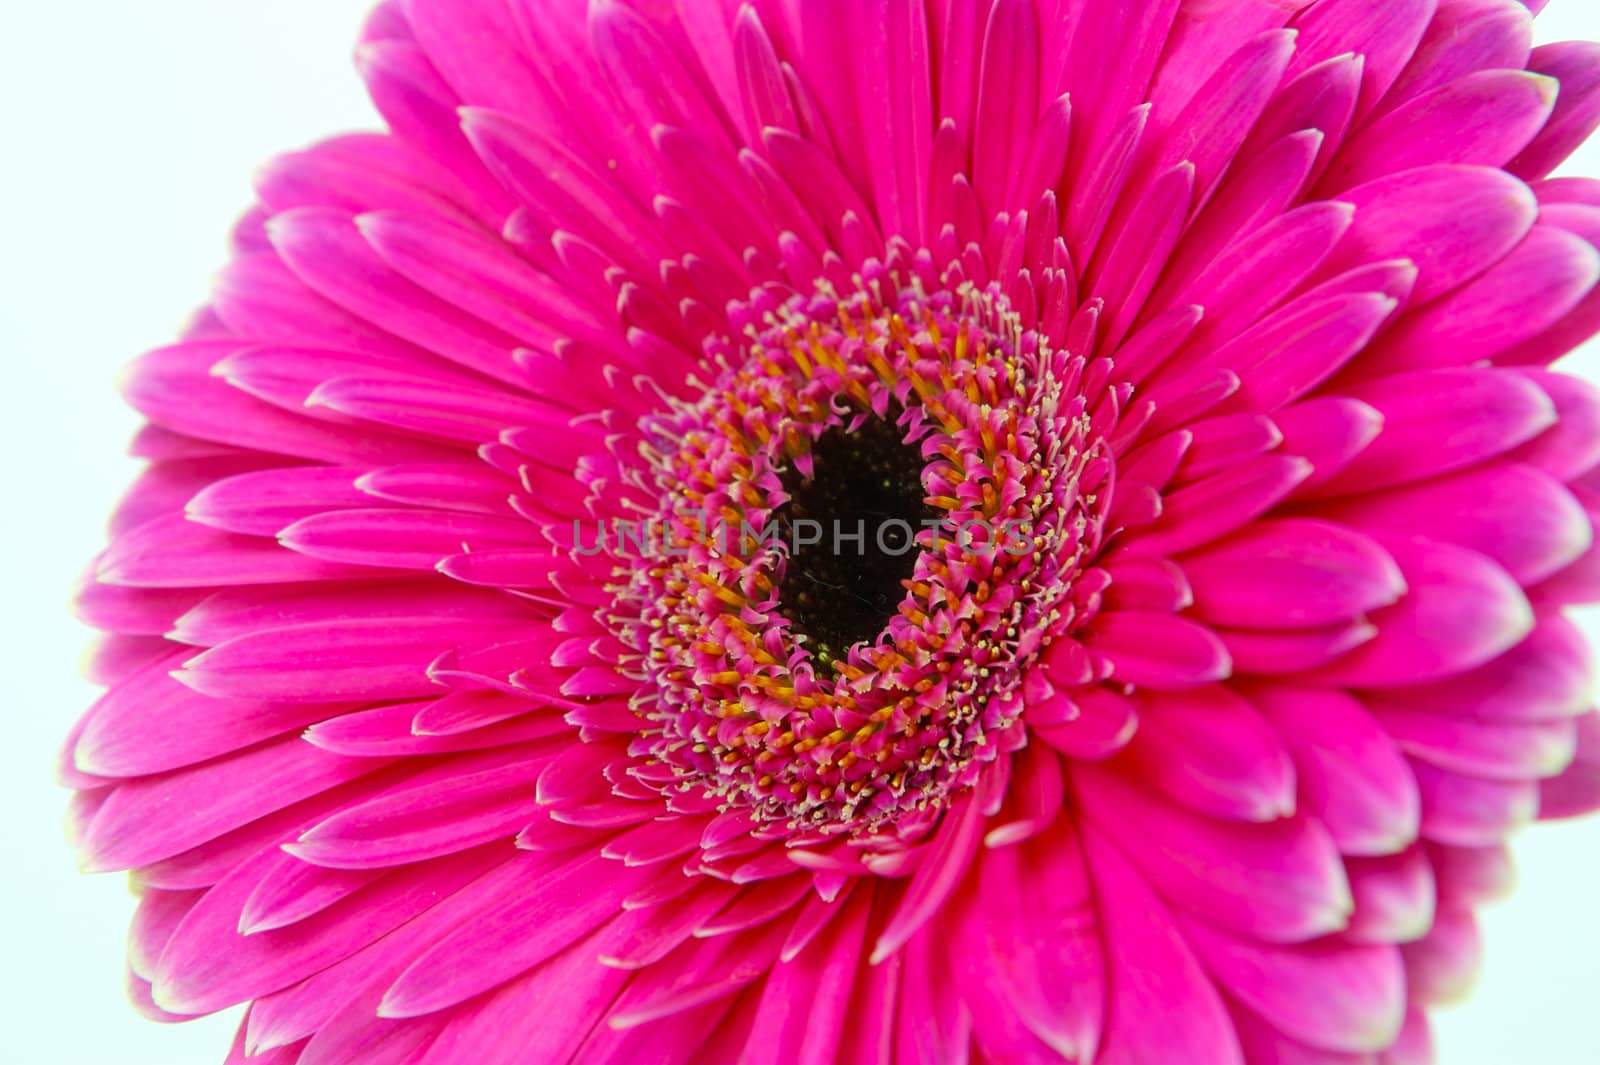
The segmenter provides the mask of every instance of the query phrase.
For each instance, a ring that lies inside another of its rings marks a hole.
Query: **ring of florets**
[[[827,285],[756,314],[742,337],[707,345],[717,379],[698,402],[676,402],[641,425],[638,507],[654,519],[613,537],[616,606],[608,619],[628,652],[621,668],[640,685],[631,703],[643,722],[635,750],[651,762],[645,777],[664,791],[699,793],[790,833],[907,832],[937,816],[949,796],[973,784],[982,766],[1025,743],[1021,723],[1029,672],[1049,640],[1080,625],[1089,607],[1073,582],[1100,544],[1113,473],[1102,425],[1109,368],[1055,349],[1007,308],[1002,296],[967,284],[944,289],[883,274],[844,294]],[[795,620],[797,531],[786,510],[798,483],[840,472],[819,464],[819,443],[863,433],[870,425],[916,451],[926,520],[889,519],[872,528],[820,530],[836,552],[903,541],[916,557],[877,636],[841,648],[822,645]]]

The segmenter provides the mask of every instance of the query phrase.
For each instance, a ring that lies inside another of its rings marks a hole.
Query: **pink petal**
[[[1517,583],[1494,562],[1475,552],[1436,541],[1384,534],[1376,538],[1398,564],[1410,591],[1400,603],[1372,615],[1379,634],[1374,640],[1315,675],[1321,680],[1359,688],[1433,681],[1483,665],[1521,642],[1535,627],[1534,615]]]
[[[619,910],[621,901],[644,880],[640,872],[626,873],[622,867],[596,854],[580,858],[528,884],[524,893],[501,898],[423,952],[389,988],[378,1012],[385,1017],[420,1017],[452,1006],[508,981],[555,955]]]
[[[1454,846],[1481,847],[1500,843],[1536,818],[1540,796],[1538,783],[1531,781],[1495,781],[1445,770],[1417,760],[1411,760],[1423,801],[1422,834],[1429,840]]]
[[[434,570],[444,558],[477,549],[494,550],[534,544],[538,535],[534,527],[521,520],[453,512],[391,508],[372,508],[328,512],[302,520],[281,531],[279,542],[295,552],[331,562],[393,569]]]
[[[1521,244],[1479,277],[1407,317],[1349,369],[1352,378],[1395,373],[1407,369],[1460,366],[1515,350],[1556,326],[1578,308],[1600,280],[1600,253],[1584,240],[1552,225],[1535,225]]]
[[[1160,690],[1178,690],[1201,686],[1227,677],[1231,671],[1231,661],[1221,642],[1206,628],[1194,622],[1170,615],[1131,613],[1109,613],[1097,619],[1092,629],[1088,645],[1111,662],[1113,678],[1123,683]]]
[[[1519,69],[1477,71],[1415,97],[1375,120],[1348,141],[1325,180],[1330,188],[1346,188],[1390,174],[1432,164],[1504,165],[1525,148],[1544,125],[1556,101],[1557,83],[1552,79]]]
[[[249,864],[241,866],[185,918],[161,957],[155,983],[157,1001],[186,1014],[203,1014],[284,988],[349,956],[456,891],[485,869],[484,855],[393,873],[319,914],[283,929],[244,936],[237,931],[242,907],[255,888],[257,870]]]
[[[1092,829],[1085,836],[1086,856],[1094,877],[1108,965],[1107,1014],[1101,1052],[1095,1060],[1106,1065],[1156,1065],[1180,1060],[1228,1065],[1243,1065],[1244,1059],[1219,993],[1189,948],[1177,924],[1118,848]],[[1167,1019],[1161,1024],[1148,1023],[1154,1015]]]
[[[1313,5],[1294,19],[1293,24],[1300,31],[1299,48],[1291,72],[1350,51],[1365,56],[1366,70],[1361,97],[1361,111],[1369,111],[1394,83],[1420,40],[1434,12],[1435,0],[1329,0]]]
[[[356,619],[265,630],[236,638],[191,659],[177,675],[187,686],[218,698],[270,699],[300,702],[322,702],[340,699],[376,700],[417,698],[439,692],[427,673],[429,665],[442,654],[465,643],[482,645],[504,635],[504,626],[434,617]]]
[[[129,777],[153,775],[200,763],[300,728],[335,712],[331,707],[214,699],[183,686],[169,672],[180,663],[174,656],[157,662],[115,686],[90,709],[85,727],[74,747],[75,766],[85,772],[105,777]]]
[[[1470,994],[1482,961],[1482,942],[1475,918],[1470,912],[1447,911],[1440,914],[1428,935],[1419,941],[1405,944],[1400,948],[1405,960],[1406,976],[1414,1001],[1427,1005],[1457,1004]]]
[[[1319,495],[1375,489],[1419,480],[1466,468],[1504,453],[1536,437],[1556,423],[1557,413],[1549,398],[1531,382],[1504,371],[1453,369],[1399,374],[1341,390],[1377,409],[1386,422],[1379,437],[1347,466],[1317,490]]]
[[[1600,78],[1595,74],[1600,67],[1600,49],[1587,42],[1565,42],[1541,46],[1533,50],[1528,69],[1559,80],[1560,87],[1554,113],[1550,121],[1522,154],[1510,162],[1508,169],[1529,180],[1547,176],[1585,142],[1600,124]]]
[[[1220,684],[1175,696],[1148,694],[1140,700],[1141,728],[1129,748],[1129,757],[1144,780],[1191,810],[1226,819],[1267,822],[1295,813],[1295,770],[1287,749],[1269,724],[1247,702]]]
[[[1354,903],[1333,841],[1317,823],[1303,816],[1262,825],[1213,820],[1150,797],[1141,788],[1100,767],[1080,766],[1072,773],[1075,790],[1094,829],[1114,841],[1148,881],[1174,906],[1220,926],[1268,942],[1294,942],[1338,931],[1346,925]]]
[[[263,471],[215,481],[189,501],[184,511],[190,520],[229,532],[271,537],[295,521],[318,513],[370,504],[371,500],[354,485],[364,468],[312,467]]]
[[[1255,523],[1221,543],[1185,556],[1179,561],[1196,591],[1195,615],[1206,621],[1239,628],[1318,627],[1338,623],[1397,602],[1406,591],[1404,579],[1391,558],[1376,543],[1350,529],[1334,524],[1296,519]]]
[[[376,760],[345,758],[320,752],[293,735],[223,760],[159,776],[145,777],[119,785],[106,800],[87,827],[82,846],[86,868],[106,870],[134,867],[171,857],[309,797],[383,768],[386,763]],[[187,811],[182,819],[171,816],[173,810]]]
[[[1588,713],[1577,722],[1578,745],[1575,760],[1562,774],[1540,783],[1539,818],[1548,820],[1577,817],[1600,809],[1600,714]]]
[[[1064,822],[1052,833],[1021,845],[986,851],[979,859],[979,877],[974,904],[983,915],[986,933],[981,947],[997,961],[992,970],[997,994],[1034,1034],[1063,1056],[1092,1058],[1100,1035],[1105,994],[1102,946],[1094,932],[1091,889],[1078,843]]]
[[[1250,698],[1279,729],[1295,760],[1304,808],[1325,826],[1343,854],[1370,856],[1387,855],[1403,850],[1417,838],[1420,821],[1420,798],[1412,771],[1387,733],[1355,699],[1340,691],[1262,685],[1249,690]]]
[[[1577,561],[1593,546],[1594,534],[1589,517],[1563,484],[1531,467],[1502,463],[1397,489],[1335,502],[1319,512],[1359,529],[1379,530],[1392,534],[1409,533],[1459,545],[1491,558],[1524,587],[1531,587]]]
[[[357,871],[328,869],[308,864],[286,853],[279,855],[245,903],[241,911],[238,929],[241,934],[250,935],[287,927],[321,912],[371,883],[381,875],[381,871],[361,870]]]
[[[1519,243],[1536,220],[1537,204],[1524,184],[1500,171],[1482,167],[1432,166],[1379,179],[1347,192],[1340,198],[1357,206],[1356,220],[1339,248],[1322,269],[1329,278],[1351,267],[1396,258],[1413,258],[1419,273],[1414,299],[1419,305],[1481,274]],[[1372,6],[1376,0],[1350,0],[1342,6]],[[1406,0],[1409,5],[1432,0]]]
[[[1331,944],[1301,944],[1290,947],[1268,946],[1234,938],[1197,921],[1182,921],[1187,940],[1221,985],[1287,1036],[1314,1047],[1346,1053],[1370,1053],[1385,1049],[1396,1039],[1403,1023],[1407,999],[1406,972],[1398,951],[1392,946],[1347,946]]]
[[[1388,703],[1379,698],[1368,698],[1369,707],[1405,753],[1418,760],[1463,773],[1495,780],[1519,781],[1557,776],[1573,762],[1577,743],[1576,727],[1572,721],[1497,724],[1466,719],[1452,714],[1410,709],[1403,702]]]
[[[309,829],[284,849],[302,860],[331,868],[372,869],[425,861],[500,839],[510,840],[536,815],[539,805],[528,786],[555,751],[547,745],[535,744],[455,757],[362,804],[354,805]]]
[[[1355,913],[1346,936],[1351,942],[1378,945],[1408,942],[1421,938],[1433,925],[1440,890],[1424,845],[1417,845],[1401,853],[1379,857],[1350,857],[1345,862],[1356,903]]]
[[[1310,475],[1312,468],[1304,459],[1269,454],[1233,470],[1197,482],[1166,497],[1161,518],[1155,524],[1139,531],[1126,550],[1141,555],[1173,554],[1206,544],[1248,523],[1278,503]]]

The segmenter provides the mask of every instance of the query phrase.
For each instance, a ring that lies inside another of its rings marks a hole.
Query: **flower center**
[[[819,663],[826,667],[854,645],[872,639],[888,625],[916,572],[917,532],[940,521],[940,511],[925,502],[922,475],[925,463],[917,449],[907,444],[893,419],[873,416],[852,433],[839,426],[828,429],[812,444],[813,474],[805,476],[793,466],[781,476],[787,502],[777,509],[774,521],[780,540],[791,548],[779,594],[779,610],[791,623],[791,633],[807,644]]]
[[[639,781],[695,804],[742,811],[792,841],[840,834],[912,837],[934,822],[950,796],[973,786],[983,766],[1024,743],[1022,687],[1047,642],[1076,628],[1097,606],[1098,586],[1075,581],[1102,537],[1111,471],[1101,430],[1114,421],[1118,403],[1105,370],[1054,348],[1009,311],[1000,294],[883,267],[848,295],[823,287],[817,295],[744,307],[734,319],[751,323],[740,337],[713,339],[706,350],[716,378],[694,402],[677,401],[642,423],[638,456],[622,455],[627,511],[656,516],[667,550],[645,558],[618,556],[610,625],[626,651],[621,668],[639,686],[631,704],[641,720]]]

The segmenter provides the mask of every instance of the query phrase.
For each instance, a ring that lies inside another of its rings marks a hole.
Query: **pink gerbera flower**
[[[76,834],[90,869],[131,871],[140,896],[128,980],[145,1013],[172,1020],[250,1003],[230,1062],[403,1063],[1405,1063],[1430,1059],[1427,1008],[1461,995],[1477,960],[1474,909],[1507,886],[1506,837],[1525,822],[1600,806],[1600,718],[1590,710],[1588,652],[1562,609],[1600,596],[1600,391],[1546,366],[1600,328],[1600,182],[1546,176],[1600,121],[1600,48],[1580,43],[1530,49],[1531,11],[1515,0],[399,0],[378,8],[357,55],[389,133],[338,138],[270,164],[210,304],[181,342],[140,359],[125,390],[150,423],[135,448],[148,461],[80,598],[83,615],[108,633],[92,671],[108,688],[67,745]]]

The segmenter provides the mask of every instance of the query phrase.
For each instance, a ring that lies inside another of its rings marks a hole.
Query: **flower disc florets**
[[[770,308],[751,307],[743,337],[709,345],[720,375],[698,403],[678,403],[645,423],[636,501],[661,532],[656,540],[619,530],[610,545],[628,582],[613,622],[642,684],[634,706],[653,726],[635,746],[660,764],[663,786],[708,791],[766,821],[831,833],[924,828],[952,792],[972,785],[980,766],[1021,745],[1024,678],[1043,647],[1093,613],[1102,584],[1083,565],[1100,546],[1111,471],[1104,437],[1117,412],[1106,366],[1054,349],[993,294],[967,284],[944,288],[883,270],[846,294],[828,287]],[[843,617],[866,637],[845,644]],[[884,501],[915,504],[905,513],[885,513]],[[875,627],[859,620],[886,606]],[[895,595],[871,594],[888,579]]]

